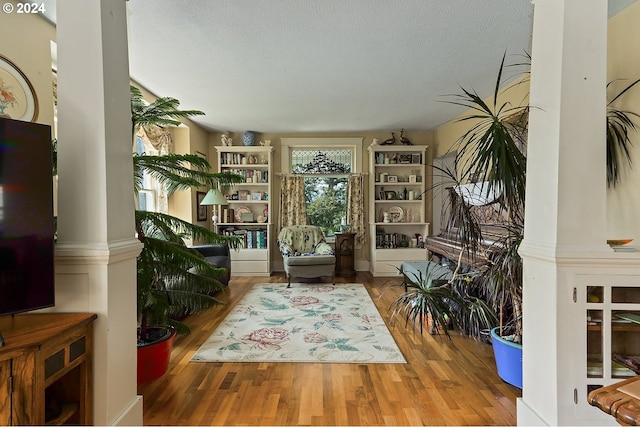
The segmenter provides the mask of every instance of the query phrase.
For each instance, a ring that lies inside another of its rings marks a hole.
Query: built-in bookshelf
[[[427,199],[425,194],[426,186],[426,172],[425,167],[427,146],[421,145],[404,146],[388,145],[372,145],[368,147],[370,164],[369,199],[371,256],[370,271],[375,276],[390,276],[398,274],[398,268],[403,261],[416,260],[426,260],[426,249],[424,249],[424,238],[429,232],[429,224],[426,220]]]
[[[231,234],[241,237],[244,243],[243,248],[238,251],[231,251],[232,268],[231,275],[270,275],[272,271],[270,253],[273,225],[270,214],[271,209],[273,152],[273,146],[217,146],[216,148],[218,156],[218,171],[237,174],[245,177],[245,182],[235,186],[226,196],[229,205],[217,207],[219,220],[216,226],[216,231],[221,234]]]

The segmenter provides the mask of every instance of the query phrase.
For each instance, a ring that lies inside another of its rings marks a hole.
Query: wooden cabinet
[[[348,277],[355,276],[356,272],[354,266],[355,242],[355,233],[348,232],[350,233],[335,233],[335,245],[336,267],[335,274],[340,277]]]
[[[418,146],[372,145],[368,147],[370,164],[369,187],[370,209],[369,207],[371,254],[370,272],[375,276],[396,276],[402,261],[425,260],[427,255],[423,245],[423,240],[429,233],[429,224],[426,220],[426,172],[425,167],[427,146]]]
[[[91,425],[93,417],[92,408],[92,323],[97,315],[82,313],[58,313],[36,314],[30,313],[0,317],[0,330],[6,343],[0,350],[0,425],[61,425],[66,424]]]
[[[232,275],[269,276],[272,272],[270,252],[272,236],[273,224],[271,217],[273,147],[269,146],[217,146],[218,159],[218,171],[238,174],[245,177],[245,183],[235,185],[232,191],[226,195],[229,205],[217,207],[219,221],[216,226],[216,231],[221,234],[232,234],[242,237],[244,241],[244,247],[238,251],[231,251]]]

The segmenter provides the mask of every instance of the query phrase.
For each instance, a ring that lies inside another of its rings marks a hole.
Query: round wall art
[[[23,72],[12,62],[4,56],[0,55],[0,117],[5,117],[25,121],[35,121],[38,116],[38,103],[36,94],[31,84]]]

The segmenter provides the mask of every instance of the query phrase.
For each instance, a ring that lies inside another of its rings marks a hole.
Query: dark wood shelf
[[[63,405],[61,414],[57,417],[51,420],[46,420],[46,425],[50,425],[55,426],[64,425],[66,421],[68,421],[74,414],[78,413],[79,407],[79,403],[67,403]]]

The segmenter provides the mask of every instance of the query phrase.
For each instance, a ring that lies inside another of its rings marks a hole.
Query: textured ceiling
[[[507,52],[507,62],[521,62],[523,52],[530,52],[533,5],[529,0],[134,0],[128,0],[131,78],[159,96],[171,96],[180,100],[182,108],[201,109],[207,114],[194,120],[209,129],[287,133],[393,130],[429,130],[455,117],[462,109],[445,102],[448,94],[459,93],[461,86],[485,96],[491,93],[502,55]],[[613,7],[633,0],[616,0]]]

